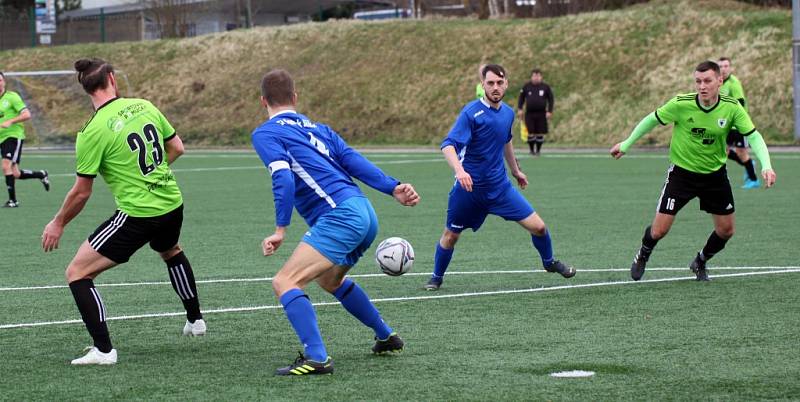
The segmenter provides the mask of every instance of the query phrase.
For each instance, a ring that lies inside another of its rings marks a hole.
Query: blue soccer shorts
[[[366,250],[370,247],[378,232],[378,220],[375,212],[367,197],[357,196],[346,200],[318,219],[314,225],[307,231],[302,240],[319,252],[336,265],[351,267],[355,265]]]
[[[508,221],[521,221],[536,211],[515,187],[509,184],[502,189],[482,190],[473,187],[473,192],[466,192],[457,181],[449,194],[446,224],[446,228],[453,232],[459,233],[468,227],[477,232],[489,214],[498,216]]]

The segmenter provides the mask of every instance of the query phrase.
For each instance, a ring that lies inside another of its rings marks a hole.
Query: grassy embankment
[[[532,66],[542,68],[557,97],[550,141],[568,145],[607,145],[625,136],[641,117],[674,95],[694,90],[690,72],[698,61],[725,55],[732,57],[747,94],[753,119],[770,144],[792,142],[791,11],[758,8],[727,0],[689,1],[657,1],[617,11],[591,13],[550,19],[485,21],[468,19],[382,22],[376,23],[345,21],[237,31],[180,40],[64,46],[0,52],[4,71],[69,69],[75,59],[87,56],[103,57],[128,74],[134,95],[152,100],[172,121],[187,142],[196,145],[246,145],[250,132],[265,117],[258,102],[260,76],[271,67],[285,67],[297,77],[301,111],[339,130],[350,141],[357,144],[437,144],[463,105],[473,96],[478,64],[487,60],[505,65],[512,76],[507,101],[513,103]],[[78,87],[64,80],[25,79],[30,104],[39,108],[54,132],[73,136],[90,114],[89,104]],[[667,144],[670,138],[668,129],[658,129],[639,144]],[[51,139],[32,133],[31,142],[47,142]]]

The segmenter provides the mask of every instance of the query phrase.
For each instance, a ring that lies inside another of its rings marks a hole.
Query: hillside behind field
[[[65,46],[0,52],[1,71],[68,70],[76,59],[89,56],[105,58],[128,75],[133,96],[147,98],[161,108],[187,142],[196,145],[247,145],[250,131],[266,117],[258,102],[260,77],[270,68],[283,66],[296,76],[300,101],[298,110],[339,130],[349,141],[359,144],[439,144],[461,107],[473,97],[480,62],[502,63],[510,72],[511,86],[506,100],[513,104],[532,67],[540,67],[556,95],[556,108],[549,140],[568,145],[608,145],[626,136],[639,119],[674,95],[693,91],[692,70],[699,61],[729,55],[745,89],[754,121],[769,143],[792,143],[791,14],[788,10],[759,8],[732,1],[657,1],[624,9],[547,19],[481,21],[470,19],[376,22],[342,21],[236,31],[187,39]],[[24,79],[28,102],[53,133],[32,132],[31,142],[48,143],[74,135],[92,113],[87,99],[70,78]],[[670,131],[660,128],[639,144],[667,144]]]

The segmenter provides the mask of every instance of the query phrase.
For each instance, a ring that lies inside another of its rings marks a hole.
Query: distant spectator
[[[554,97],[551,89],[545,82],[544,84],[541,70],[534,68],[531,73],[531,78],[529,82],[524,85],[520,92],[518,103],[518,114],[520,119],[523,120],[528,132],[528,142],[531,154],[538,156],[544,141],[544,137],[548,132],[548,121],[552,116],[554,105]],[[524,114],[523,118],[523,105],[525,105]]]

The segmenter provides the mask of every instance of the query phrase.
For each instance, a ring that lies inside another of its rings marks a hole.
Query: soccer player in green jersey
[[[75,365],[117,363],[117,352],[112,346],[106,322],[106,308],[92,281],[103,271],[126,262],[140,248],[148,243],[166,263],[173,288],[182,301],[187,313],[187,321],[183,329],[183,335],[204,335],[207,329],[200,310],[197,290],[191,265],[178,243],[183,219],[183,199],[170,166],[184,151],[182,141],[162,113],[147,100],[119,98],[113,66],[100,59],[80,59],[75,64],[78,80],[92,100],[95,113],[77,135],[76,149],[77,177],[60,210],[46,226],[42,236],[42,247],[47,252],[57,248],[66,225],[80,213],[91,195],[94,178],[100,173],[116,199],[117,211],[83,242],[66,270],[66,278],[82,318],[94,342],[85,356],[71,361]]]
[[[46,191],[49,191],[50,185],[48,174],[45,170],[20,170],[19,165],[21,158],[22,148],[25,137],[23,122],[31,119],[31,113],[17,92],[7,91],[5,75],[0,71],[0,154],[2,154],[2,168],[9,196],[8,201],[2,206],[8,208],[15,208],[20,205],[16,199],[15,180],[38,179],[42,182]]]
[[[771,166],[768,150],[761,135],[755,128],[748,114],[737,99],[718,93],[723,81],[719,66],[715,62],[707,61],[698,65],[694,73],[696,93],[678,95],[642,120],[627,139],[613,146],[609,152],[617,160],[627,153],[632,144],[659,124],[664,125],[673,124],[670,152],[671,165],[667,172],[667,178],[658,202],[658,209],[652,224],[646,228],[640,249],[634,258],[631,268],[631,278],[638,281],[643,276],[646,264],[657,242],[668,233],[679,210],[695,197],[700,198],[700,209],[712,215],[714,228],[705,245],[690,264],[690,269],[695,273],[697,280],[708,281],[706,262],[724,248],[726,243],[734,235],[734,200],[726,170],[727,153],[725,139],[732,128],[736,126],[749,140],[752,148],[762,167],[762,174],[766,187],[772,187],[777,177]]]
[[[729,148],[728,154],[728,158],[742,165],[745,169],[745,173],[743,189],[748,189],[759,188],[761,184],[755,172],[755,165],[747,150],[748,146],[747,139],[735,128],[730,130],[726,141]],[[737,77],[732,74],[733,70],[730,58],[726,57],[720,57],[718,61],[723,79],[723,83],[720,89],[720,94],[729,96],[735,99],[747,110],[747,106],[743,88],[741,83]]]

